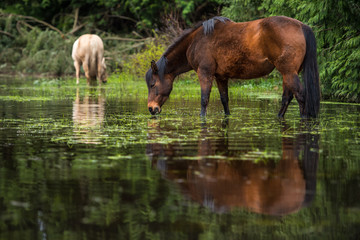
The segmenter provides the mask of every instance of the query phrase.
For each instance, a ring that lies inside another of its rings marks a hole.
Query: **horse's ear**
[[[151,63],[151,68],[154,74],[157,74],[158,72],[158,68],[154,60],[152,60]]]

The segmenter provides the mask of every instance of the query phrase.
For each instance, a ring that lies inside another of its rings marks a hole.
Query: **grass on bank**
[[[148,93],[147,87],[144,79],[132,74],[123,72],[118,74],[115,73],[109,76],[108,83],[92,87],[87,86],[86,79],[82,77],[78,86],[74,77],[58,78],[27,78],[19,79],[2,78],[0,85],[0,99],[4,101],[30,101],[34,100],[43,101],[49,101],[59,99],[75,99],[75,89],[88,89],[89,92],[94,92],[97,88],[101,91],[106,91],[106,99],[128,98],[137,97],[135,98],[147,99]],[[230,80],[229,85],[229,92],[230,98],[242,98],[246,97],[267,98],[281,98],[281,81],[276,79],[260,79],[241,81]],[[175,79],[173,89],[170,95],[171,98],[193,98],[200,99],[201,95],[200,90],[200,85],[197,79],[189,78],[186,75]],[[218,99],[219,95],[215,82],[211,94],[211,98],[216,97]]]

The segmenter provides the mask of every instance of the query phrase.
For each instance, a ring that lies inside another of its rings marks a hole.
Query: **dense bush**
[[[81,34],[87,32],[82,32],[77,36],[70,34],[61,34],[45,25],[42,25],[31,22],[31,24],[27,23],[22,16],[14,15],[6,15],[6,17],[0,17],[0,48],[0,72],[5,73],[39,74],[48,75],[63,75],[74,74],[73,60],[71,56],[73,43]],[[99,31],[94,33],[98,34],[104,41],[106,64],[109,73],[114,71],[122,65],[129,54],[136,52],[143,46],[145,40],[141,42],[125,41],[119,41],[116,35]]]
[[[150,66],[151,61],[153,60],[157,61],[162,55],[166,48],[166,41],[163,39],[158,39],[156,40],[149,41],[149,42],[146,46],[145,50],[142,51],[133,55],[129,56],[125,63],[123,65],[123,71],[127,73],[133,74],[139,76],[137,77],[145,76],[146,73]]]
[[[87,1],[75,0],[70,1],[64,0],[51,1],[39,0],[34,0],[30,1],[26,0],[3,0],[0,5],[1,9],[8,13],[13,13],[23,15],[32,16],[50,23],[65,32],[71,31],[74,26],[74,21],[78,25],[85,24],[93,29],[107,29],[107,31],[117,33],[128,33],[135,30],[147,37],[151,35],[151,29],[162,27],[163,16],[173,13],[178,14],[181,20],[190,24],[197,21],[202,20],[204,16],[212,16],[217,14],[222,1],[220,0],[171,0],[164,1],[148,0],[110,0],[106,1],[102,0],[85,0]]]
[[[72,73],[74,72],[73,62],[71,56],[72,45],[75,39],[73,38],[62,39],[58,33],[49,30],[41,31],[39,29],[35,28],[22,37],[26,44],[22,51],[22,57],[16,66],[16,70],[25,73],[49,73],[60,76],[60,75]]]

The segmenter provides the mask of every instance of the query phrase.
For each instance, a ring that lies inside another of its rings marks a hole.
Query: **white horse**
[[[92,34],[86,34],[81,36],[74,42],[72,52],[72,57],[74,61],[74,65],[76,70],[76,76],[77,80],[76,83],[79,84],[80,68],[82,64],[87,80],[88,86],[92,80],[98,80],[99,84],[107,82],[106,66],[104,56],[104,50],[103,43],[100,37],[96,35]]]

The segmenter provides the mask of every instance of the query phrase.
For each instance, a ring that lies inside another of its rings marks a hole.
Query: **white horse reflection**
[[[105,113],[105,99],[101,93],[101,92],[97,93],[96,90],[93,94],[88,92],[82,97],[80,97],[79,90],[77,88],[76,95],[76,99],[73,104],[73,122],[74,126],[73,130],[75,137],[76,141],[83,143],[90,144],[98,144],[102,142],[100,140]]]

